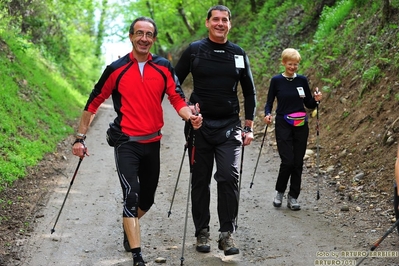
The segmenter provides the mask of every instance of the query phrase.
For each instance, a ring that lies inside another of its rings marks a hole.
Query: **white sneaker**
[[[297,203],[297,199],[294,198],[289,195],[288,194],[287,207],[290,208],[292,210],[297,211],[295,210],[300,210],[300,206],[298,202]]]
[[[276,207],[281,207],[283,199],[284,193],[283,193],[276,191],[276,195],[273,201],[273,206]]]

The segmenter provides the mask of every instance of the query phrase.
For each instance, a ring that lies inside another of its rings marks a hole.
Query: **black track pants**
[[[288,182],[290,179],[289,195],[297,199],[300,193],[303,164],[303,160],[306,150],[309,132],[308,123],[302,126],[296,127],[289,124],[285,121],[283,116],[276,116],[276,126],[275,130],[278,150],[281,160],[279,172],[275,188],[279,192],[285,192],[287,188]]]
[[[194,164],[192,167],[192,188],[191,192],[192,208],[192,214],[196,231],[194,236],[197,236],[200,230],[209,227],[210,217],[210,186],[213,169],[214,159],[216,162],[216,170],[214,177],[217,183],[217,207],[220,225],[219,232],[235,232],[234,222],[237,215],[238,207],[238,184],[239,172],[238,168],[242,141],[239,129],[232,132],[227,141],[216,145],[208,143],[204,138],[200,130],[195,131],[191,130],[188,149],[189,149],[190,163],[193,153],[192,145],[193,131],[195,135],[195,141]]]

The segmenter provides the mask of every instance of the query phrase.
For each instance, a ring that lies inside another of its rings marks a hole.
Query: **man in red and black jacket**
[[[141,253],[141,248],[139,220],[152,206],[160,172],[160,140],[162,136],[160,131],[164,123],[163,119],[162,100],[165,94],[174,108],[185,121],[190,123],[194,129],[198,129],[202,123],[202,115],[194,115],[190,108],[185,101],[185,98],[170,62],[164,58],[156,55],[152,55],[149,51],[156,39],[157,29],[155,22],[151,19],[146,17],[140,17],[133,21],[130,28],[129,37],[133,47],[132,52],[117,60],[107,67],[92,91],[83,112],[73,148],[73,154],[82,158],[88,153],[84,140],[90,124],[96,112],[102,103],[112,95],[114,107],[117,114],[108,134],[114,148],[116,165],[123,193],[123,211],[124,243],[125,249],[132,252],[134,261],[132,265],[145,266]]]

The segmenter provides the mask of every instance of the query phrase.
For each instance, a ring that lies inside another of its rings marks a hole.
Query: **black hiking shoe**
[[[218,243],[218,247],[219,249],[224,251],[224,255],[227,256],[238,254],[239,254],[239,250],[235,245],[233,238],[230,232],[222,232],[219,237]]]
[[[204,228],[203,230],[202,228],[197,237],[196,249],[197,251],[202,253],[206,253],[210,252],[209,233],[207,228]]]
[[[125,232],[124,230],[124,232],[123,245],[126,252],[131,252],[131,250],[128,240],[127,236]]]

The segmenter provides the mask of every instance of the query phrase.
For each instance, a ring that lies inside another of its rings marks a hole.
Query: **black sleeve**
[[[264,110],[265,113],[264,114],[265,116],[272,113],[273,105],[275,99],[277,95],[276,96],[275,85],[275,78],[272,78],[270,82],[269,88],[267,96],[267,99]]]
[[[184,81],[187,76],[190,72],[191,58],[191,48],[190,50],[191,45],[190,43],[190,45],[182,54],[180,58],[175,67],[175,72],[177,77],[180,82],[180,84],[183,84]]]
[[[304,88],[306,97],[304,99],[304,105],[309,109],[315,109],[317,107],[317,103],[313,96],[312,95],[307,78],[304,76],[303,75],[304,83]]]
[[[252,74],[250,66],[249,60],[246,54],[244,53],[245,70],[240,79],[240,83],[243,91],[244,101],[245,119],[248,120],[254,120],[256,108],[256,91]]]
[[[90,105],[93,101],[96,98],[101,94],[106,82],[113,73],[115,70],[115,69],[112,65],[108,65],[104,71],[103,72],[100,78],[96,84],[95,83],[94,87],[91,92],[84,108],[85,112],[86,111],[88,110]]]

